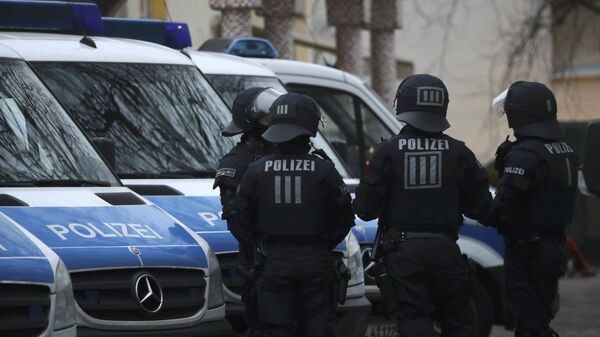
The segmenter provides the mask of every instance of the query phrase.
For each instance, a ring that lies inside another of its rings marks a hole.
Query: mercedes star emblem
[[[147,273],[145,273],[138,276],[135,282],[134,287],[135,298],[136,298],[140,306],[146,313],[153,314],[157,313],[162,308],[163,302],[163,291],[155,277]]]
[[[138,256],[141,254],[141,250],[140,252],[139,248],[133,246],[129,246],[128,248],[131,253],[137,256]]]

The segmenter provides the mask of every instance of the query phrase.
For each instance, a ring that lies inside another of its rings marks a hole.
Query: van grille
[[[151,321],[184,318],[195,315],[204,307],[206,283],[204,271],[189,269],[148,268],[150,269],[126,269],[83,272],[76,272],[71,274],[75,298],[78,304],[85,313],[94,318],[103,320],[118,321]],[[163,305],[155,314],[143,309],[136,297],[134,288],[137,279],[144,274],[148,274],[155,278],[163,293]]]
[[[49,288],[45,286],[16,284],[0,284],[0,336],[7,337],[32,337],[41,335],[47,329],[51,304]]]
[[[226,254],[218,254],[217,256],[222,273],[222,280],[225,286],[230,290],[236,294],[241,295],[243,291],[245,277],[241,272],[239,268],[238,255],[237,253],[228,253]]]

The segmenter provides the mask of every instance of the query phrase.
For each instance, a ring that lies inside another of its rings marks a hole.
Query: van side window
[[[392,132],[362,100],[356,96],[345,91],[313,86],[288,84],[288,88],[293,92],[305,94],[313,98],[319,105],[326,120],[325,125],[321,127],[321,133],[337,152],[355,177],[359,177],[381,140],[392,137]]]

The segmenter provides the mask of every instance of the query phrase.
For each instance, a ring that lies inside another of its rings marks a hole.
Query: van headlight
[[[56,272],[56,288],[55,305],[54,328],[56,330],[61,330],[75,325],[75,303],[71,281],[71,279],[66,267],[63,262],[59,260]]]
[[[350,286],[354,286],[360,284],[364,282],[364,271],[362,261],[362,255],[359,243],[354,234],[350,232],[346,239],[348,256],[348,267],[351,273],[351,278],[348,284]]]
[[[209,249],[207,254],[209,259],[208,262],[209,277],[208,290],[208,308],[210,309],[222,306],[224,303],[222,284],[222,279],[220,266],[217,258],[213,251]]]

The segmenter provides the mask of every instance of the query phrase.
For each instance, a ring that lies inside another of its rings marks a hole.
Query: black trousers
[[[545,336],[551,331],[549,325],[557,310],[556,303],[558,292],[558,281],[562,273],[562,255],[563,241],[560,237],[541,238],[537,241],[519,244],[515,241],[507,238],[504,264],[505,272],[506,293],[515,310],[516,318],[516,325],[515,336]]]
[[[255,257],[255,247],[252,243],[240,242],[239,245],[239,255],[238,257],[241,270],[242,269],[244,280],[244,286],[241,298],[244,305],[244,320],[248,327],[246,336],[251,337],[259,337],[263,335],[262,329],[259,321],[258,312],[257,289],[257,281],[260,277],[262,266],[257,265]]]
[[[300,335],[314,337],[334,337],[334,296],[333,289],[335,277],[333,273],[331,254],[326,248],[295,245],[277,245],[267,247],[267,255],[262,276],[258,283],[258,294],[259,316],[265,337],[283,337]]]
[[[260,270],[256,270],[251,274],[246,276],[246,278],[242,295],[242,301],[244,305],[244,320],[248,327],[246,335],[248,337],[258,337],[263,336],[263,333],[258,314],[258,305],[257,282],[260,277]]]
[[[415,238],[400,242],[396,250],[387,254],[386,265],[392,279],[396,295],[397,305],[396,315],[398,332],[400,337],[434,337],[433,324],[434,315],[440,320],[442,331],[442,336],[455,337],[474,337],[476,329],[475,312],[469,290],[469,269],[460,252],[458,245],[453,240],[432,238],[422,239]]]

